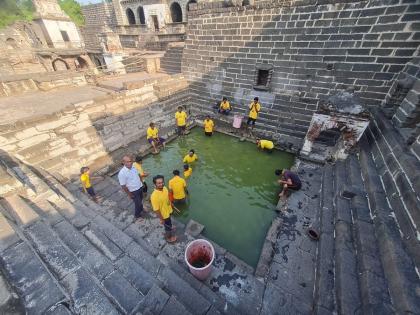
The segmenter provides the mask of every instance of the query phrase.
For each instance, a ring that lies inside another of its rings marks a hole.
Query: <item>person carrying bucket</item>
[[[161,175],[156,175],[153,179],[153,181],[155,188],[150,198],[152,207],[154,211],[159,215],[160,221],[164,226],[165,232],[165,240],[169,243],[174,243],[177,239],[176,235],[174,235],[174,227],[172,226],[171,215],[173,211],[171,203],[169,196],[169,191],[164,185],[164,177]]]

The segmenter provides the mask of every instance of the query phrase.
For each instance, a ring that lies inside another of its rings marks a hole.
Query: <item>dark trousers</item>
[[[135,206],[135,217],[138,218],[140,217],[142,212],[143,212],[143,206],[142,202],[143,196],[143,191],[141,187],[140,189],[135,191],[131,192],[133,197],[133,201]]]

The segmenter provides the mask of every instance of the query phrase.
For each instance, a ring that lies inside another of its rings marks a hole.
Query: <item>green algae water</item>
[[[186,204],[177,206],[181,211],[181,215],[174,214],[179,221],[186,223],[191,219],[205,225],[204,236],[214,241],[253,267],[257,265],[266,234],[276,213],[274,211],[278,198],[279,186],[273,170],[280,168],[288,168],[294,163],[294,155],[285,152],[275,151],[271,154],[257,150],[256,144],[245,142],[241,142],[236,138],[219,133],[215,133],[212,137],[206,137],[201,128],[196,128],[187,136],[178,138],[167,145],[166,149],[161,151],[159,155],[150,155],[143,160],[143,169],[151,174],[146,180],[152,193],[153,188],[152,177],[158,174],[164,175],[166,186],[172,175],[172,171],[177,168],[183,175],[183,167],[182,158],[193,148],[198,156],[199,160],[191,164],[193,171],[192,176],[186,180],[190,194]]]

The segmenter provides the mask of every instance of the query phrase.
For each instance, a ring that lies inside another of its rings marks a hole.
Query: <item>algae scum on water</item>
[[[172,175],[172,170],[177,169],[183,172],[183,166],[182,159],[190,149],[194,149],[199,158],[198,162],[192,163],[193,173],[191,177],[187,179],[188,189],[190,194],[186,205],[176,206],[182,211],[182,215],[176,215],[177,219],[186,224],[191,219],[205,225],[204,236],[210,239],[226,249],[253,267],[257,264],[267,231],[275,214],[275,207],[278,199],[277,195],[280,189],[274,171],[278,168],[290,168],[294,161],[294,155],[280,151],[275,151],[271,154],[259,151],[254,143],[241,142],[236,138],[219,133],[215,133],[212,137],[206,137],[202,129],[196,128],[187,136],[178,138],[167,145],[166,149],[161,151],[159,155],[151,155],[144,159],[143,164],[144,169],[151,174],[146,180],[150,188],[153,186],[152,177],[158,174],[164,175],[166,186]]]

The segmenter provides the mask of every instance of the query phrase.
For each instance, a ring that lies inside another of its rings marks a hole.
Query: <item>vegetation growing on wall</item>
[[[84,25],[84,17],[81,11],[81,7],[79,3],[74,0],[60,0],[58,1],[60,5],[60,6],[65,13],[70,17],[75,24],[79,26]]]
[[[18,21],[26,20],[28,21],[32,20],[34,9],[33,5],[31,0],[0,0],[0,28],[2,28],[13,23],[13,22]]]
[[[35,10],[31,0],[0,0],[0,28],[4,28],[4,27],[9,25],[16,21],[31,21]],[[81,7],[79,3],[74,0],[58,0],[58,2],[63,11],[71,18],[73,22],[79,26],[84,24],[84,17],[81,11]]]

